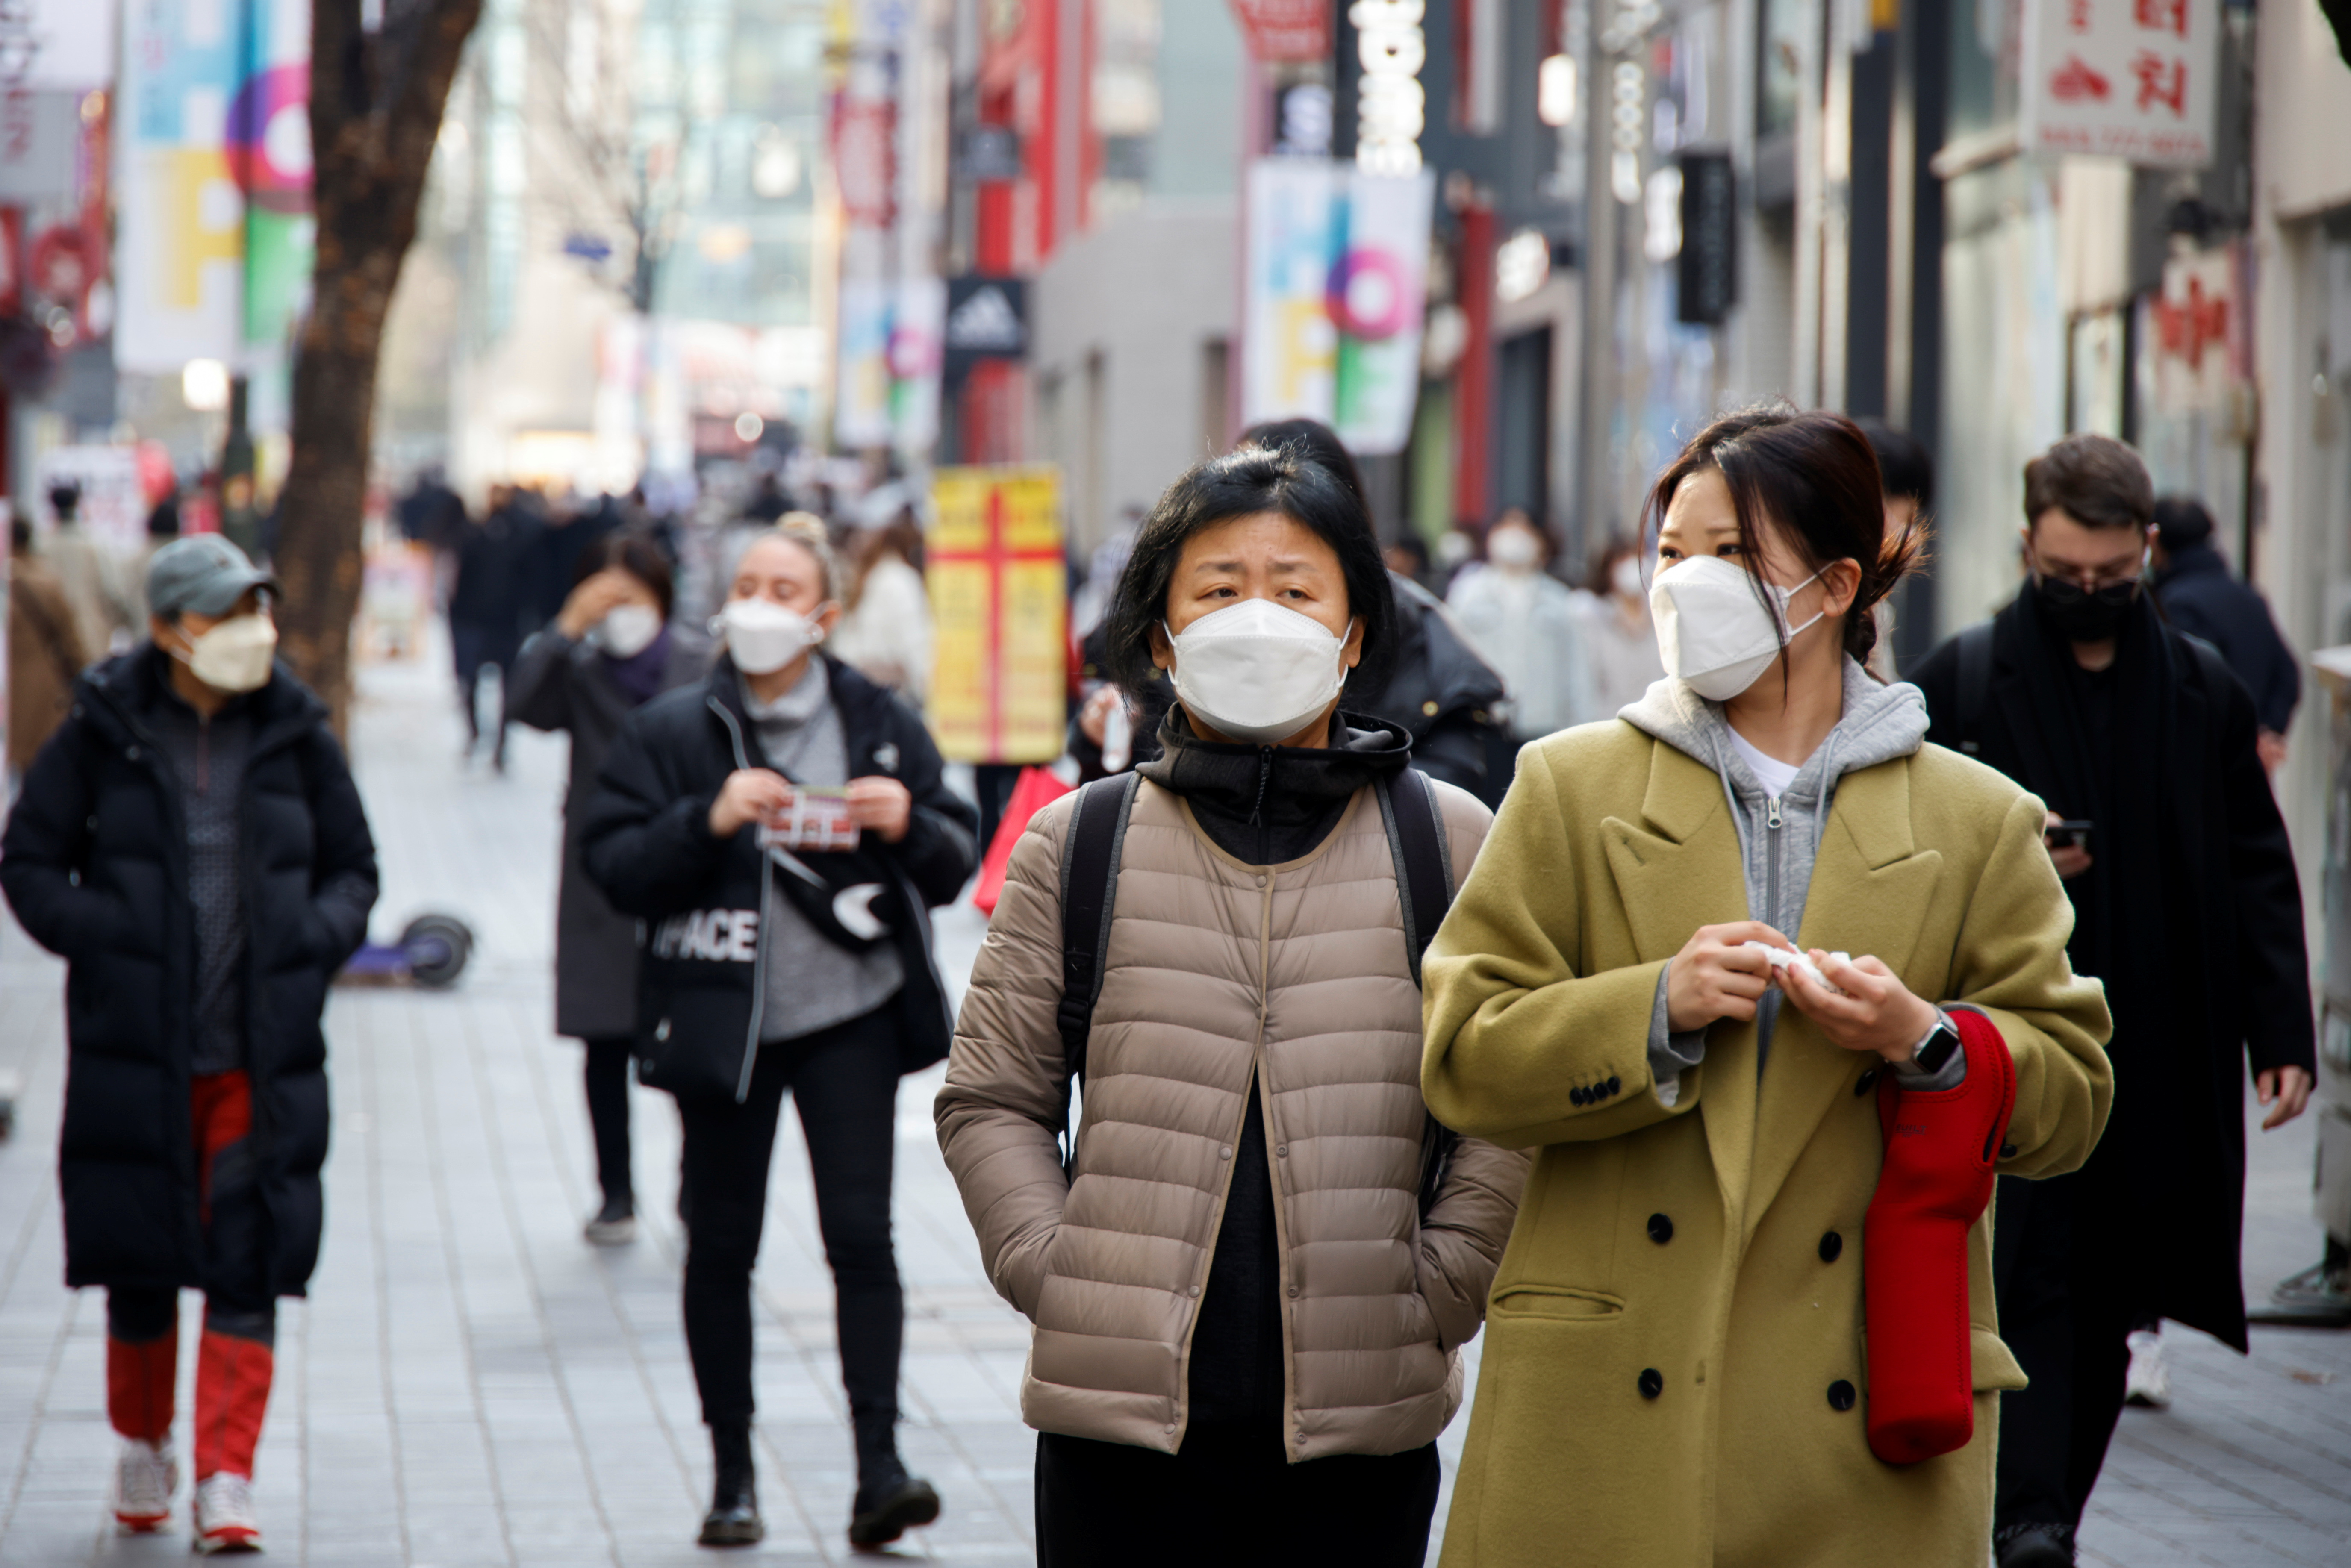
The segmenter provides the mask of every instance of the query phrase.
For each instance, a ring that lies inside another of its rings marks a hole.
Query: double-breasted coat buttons
[[[1841,1255],[1843,1245],[1842,1236],[1836,1230],[1830,1230],[1823,1234],[1819,1242],[1818,1251],[1823,1263],[1834,1263]]]
[[[1857,1392],[1853,1383],[1840,1378],[1831,1384],[1827,1391],[1827,1401],[1833,1408],[1839,1412],[1851,1411],[1857,1400]]]
[[[1660,1245],[1670,1241],[1674,1234],[1674,1224],[1668,1216],[1663,1213],[1653,1213],[1646,1221],[1646,1232],[1652,1241]]]
[[[1643,1398],[1654,1400],[1659,1396],[1663,1388],[1663,1380],[1661,1373],[1654,1368],[1646,1368],[1638,1375],[1637,1388]]]

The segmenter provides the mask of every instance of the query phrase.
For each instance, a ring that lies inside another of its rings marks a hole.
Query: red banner
[[[1331,51],[1329,0],[1231,0],[1232,8],[1243,30],[1251,57],[1263,63],[1311,62],[1325,58]]]

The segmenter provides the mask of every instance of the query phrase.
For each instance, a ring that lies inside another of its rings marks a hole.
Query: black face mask
[[[2035,591],[2041,611],[2048,624],[2071,643],[2104,642],[2116,636],[2142,587],[2139,579],[2104,585],[2091,591],[2068,580],[2035,573]]]

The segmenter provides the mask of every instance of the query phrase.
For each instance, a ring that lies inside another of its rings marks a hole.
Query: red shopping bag
[[[985,914],[991,915],[1000,896],[1013,850],[1034,813],[1073,788],[1048,768],[1026,766],[1018,777],[995,834],[987,849],[972,903]]]

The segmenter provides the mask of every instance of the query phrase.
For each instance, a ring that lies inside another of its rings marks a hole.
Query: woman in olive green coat
[[[1912,1465],[1885,1464],[1867,1445],[1862,1240],[1883,1152],[1874,1087],[1884,1071],[1927,1091],[1959,1084],[1970,1056],[1951,1050],[1950,1011],[1972,1008],[1998,1030],[2017,1081],[2000,1173],[2039,1177],[2074,1169],[2095,1144],[2111,1097],[2103,994],[2067,966],[2070,911],[2043,844],[2041,804],[1988,768],[1929,745],[1917,693],[1865,675],[1875,604],[1908,568],[1915,541],[1886,538],[1875,461],[1859,432],[1837,415],[1761,412],[1727,416],[1695,439],[1652,494],[1662,526],[1655,606],[1668,677],[1620,716],[1529,746],[1486,846],[1428,956],[1424,1091],[1437,1118],[1467,1134],[1540,1153],[1492,1291],[1480,1385],[1445,1542],[1445,1568],[1528,1564],[1982,1567],[1990,1551],[1997,1391],[2023,1384],[1996,1330],[1988,1211],[1967,1236],[1974,1429],[1966,1447]],[[1792,933],[1828,986],[1748,945],[1791,950]]]

